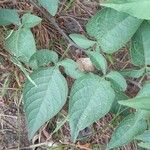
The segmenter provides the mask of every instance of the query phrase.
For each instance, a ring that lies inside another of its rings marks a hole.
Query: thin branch
[[[35,0],[30,0],[30,3],[40,11],[45,17],[48,21],[52,23],[52,24],[57,30],[68,42],[70,46],[73,46],[78,49],[82,51],[84,51],[84,49],[79,46],[71,40],[67,34],[62,30],[56,22],[54,17],[49,14],[46,14],[48,13],[44,11],[39,5],[40,4],[36,4],[38,3],[33,1]]]

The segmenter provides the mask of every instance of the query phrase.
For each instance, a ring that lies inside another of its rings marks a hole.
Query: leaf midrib
[[[45,94],[44,99],[43,97],[44,101],[42,101],[40,106],[38,110],[37,117],[39,114],[40,111],[41,113],[42,106],[46,104],[44,103],[45,101],[45,96],[46,98],[47,94]],[[53,69],[50,75],[49,74],[50,77],[48,82],[46,83],[50,83],[50,80],[52,80],[52,76],[55,70],[55,68],[53,68]],[[35,122],[39,122],[38,121],[36,116],[35,121],[33,127],[34,130],[35,128],[37,123]],[[48,88],[50,85],[51,84],[47,84],[46,92],[44,93],[47,93],[49,92],[48,89]],[[46,118],[46,117],[45,116],[45,118]]]

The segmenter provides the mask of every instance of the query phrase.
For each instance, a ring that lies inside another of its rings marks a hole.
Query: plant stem
[[[65,51],[62,55],[60,59],[58,60],[61,61],[63,59],[68,52],[70,48],[70,45],[68,45],[67,49]]]

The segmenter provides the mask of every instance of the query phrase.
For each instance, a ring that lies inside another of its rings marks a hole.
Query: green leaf
[[[30,58],[36,51],[35,41],[32,33],[29,29],[24,28],[20,28],[16,31],[12,31],[14,32],[6,39],[5,44],[6,50],[12,54],[12,55],[16,56],[19,60],[23,62],[28,63]]]
[[[24,14],[22,18],[22,23],[25,28],[31,28],[39,24],[42,20],[40,17],[27,13],[28,14]]]
[[[6,25],[13,24],[20,25],[21,24],[20,21],[19,16],[17,12],[17,10],[13,9],[4,9],[0,8],[0,25]]]
[[[59,0],[38,0],[39,4],[43,7],[53,16],[55,16],[57,12],[59,3]]]
[[[137,66],[143,66],[150,65],[150,52],[149,48],[150,46],[150,24],[146,21],[144,21],[136,33],[133,37],[131,41],[131,47],[130,51],[131,59],[132,63]]]
[[[150,149],[150,142],[145,143],[141,142],[143,143],[139,143],[138,146],[139,146],[146,149]]]
[[[58,54],[56,52],[46,49],[43,49],[36,51],[31,57],[29,61],[30,67],[33,69],[38,69],[40,67],[47,65],[52,62],[52,63],[56,64],[58,61]]]
[[[84,35],[80,34],[71,34],[69,35],[72,40],[79,46],[82,48],[87,49],[93,46],[96,42],[97,41],[94,41],[87,39]]]
[[[141,19],[145,19],[150,20],[150,1],[148,0],[141,0],[143,1],[139,0],[109,0],[100,4],[103,6],[108,7],[109,7],[114,9],[118,11],[127,13],[133,16]]]
[[[111,71],[110,73],[106,75],[106,78],[110,80],[112,84],[112,86],[116,89],[121,91],[125,91],[127,88],[127,84],[125,79],[119,72],[115,71]]]
[[[150,89],[149,91],[150,87],[150,82],[146,82],[148,83],[145,83],[143,87],[135,98],[127,100],[128,101],[119,101],[119,104],[123,105],[137,109],[150,110]]]
[[[35,86],[28,81],[26,81],[23,91],[24,106],[26,118],[27,118],[28,131],[29,135],[29,139],[33,139],[32,138],[39,128],[47,121],[56,115],[62,108],[65,103],[67,98],[68,90],[67,83],[64,77],[63,77],[58,69],[53,67],[54,68],[42,69],[38,70],[34,72],[30,76],[37,86]]]
[[[140,135],[139,134],[136,138],[135,136],[135,139],[138,140],[145,142],[150,142],[150,130],[146,130],[145,132]]]
[[[79,70],[78,67],[77,63],[71,59],[66,59],[62,61],[57,64],[63,67],[64,67],[65,71],[66,74],[75,79],[79,78],[84,75],[85,75],[85,73]]]
[[[144,82],[146,83],[144,84],[142,89],[141,89],[136,97],[136,98],[149,97],[150,97],[150,89],[149,91],[150,87],[150,81],[146,81],[148,82]]]
[[[125,13],[121,13],[114,10],[112,9],[106,8],[104,9],[103,9],[94,16],[88,23],[86,27],[88,34],[96,38],[103,51],[107,53],[113,53],[115,52],[127,43],[131,38],[139,27],[142,22],[142,20],[140,20]]]
[[[128,115],[125,119],[124,118],[114,132],[109,143],[106,148],[107,150],[116,148],[122,146],[123,146],[129,143],[138,135],[144,132],[145,129],[146,131],[147,125],[144,119],[139,119],[138,114],[137,112],[136,114],[132,114]]]
[[[128,69],[121,71],[120,72],[123,76],[128,77],[135,78],[139,78],[143,76],[145,72],[145,68],[143,68],[138,70]]]
[[[127,115],[129,114],[129,109],[126,109],[128,108],[119,104],[118,105],[118,101],[122,100],[126,100],[129,99],[127,95],[122,92],[118,91],[115,93],[115,98],[113,104],[112,104],[110,112],[114,114],[118,114],[118,113],[122,112],[122,114],[126,116]]]
[[[98,70],[102,70],[103,74],[106,74],[107,69],[108,65],[107,67],[107,62],[104,56],[98,52],[88,51],[86,53],[89,57],[93,64]]]
[[[150,97],[144,97],[140,98],[136,98],[130,99],[126,101],[119,101],[119,104],[123,105],[137,109],[150,110]]]
[[[115,95],[114,91],[111,87],[111,86],[109,82],[103,79],[98,76],[91,73],[92,74],[88,74],[76,80],[71,90],[69,105],[69,122],[71,130],[71,135],[73,142],[75,142],[79,132],[80,131],[89,126],[94,122],[98,120],[109,112],[110,109],[112,104],[115,97]]]

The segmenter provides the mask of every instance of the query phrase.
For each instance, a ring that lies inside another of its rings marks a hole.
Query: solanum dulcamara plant
[[[78,64],[73,60],[68,58],[60,59],[59,55],[53,50],[45,49],[43,46],[43,49],[37,50],[34,37],[31,31],[32,28],[41,23],[42,19],[38,16],[31,13],[25,13],[21,18],[15,9],[0,9],[0,26],[7,26],[11,24],[15,24],[15,29],[7,31],[5,39],[5,48],[10,54],[12,62],[17,65],[27,78],[23,87],[23,104],[25,112],[29,140],[31,140],[42,126],[48,121],[58,114],[66,103],[67,99],[69,103],[68,112],[64,122],[69,122],[71,137],[72,142],[76,142],[80,131],[90,126],[110,112],[117,114],[127,110],[127,112],[123,119],[115,130],[109,142],[106,147],[107,150],[123,146],[134,140],[138,141],[140,147],[150,149],[150,126],[149,122],[150,112],[150,81],[146,80],[142,80],[142,85],[138,94],[131,99],[125,93],[127,86],[126,78],[141,79],[146,79],[150,71],[150,14],[150,0],[105,0],[100,3],[101,9],[91,18],[89,20],[85,27],[88,37],[82,34],[73,33],[69,35],[70,39],[83,50],[84,54],[90,59],[97,72],[87,72],[79,70]],[[123,47],[126,45],[127,43],[129,48],[128,52],[131,62],[134,67],[130,69],[118,70],[113,70],[108,67],[108,56],[111,57]],[[59,7],[59,0],[38,0],[38,5],[52,16],[55,16]],[[74,79],[74,82],[70,90],[68,90],[68,85],[66,80],[64,74]],[[130,112],[128,108],[132,107],[135,111]],[[32,72],[30,75],[27,68],[31,68]],[[64,72],[59,68],[64,67]]]

